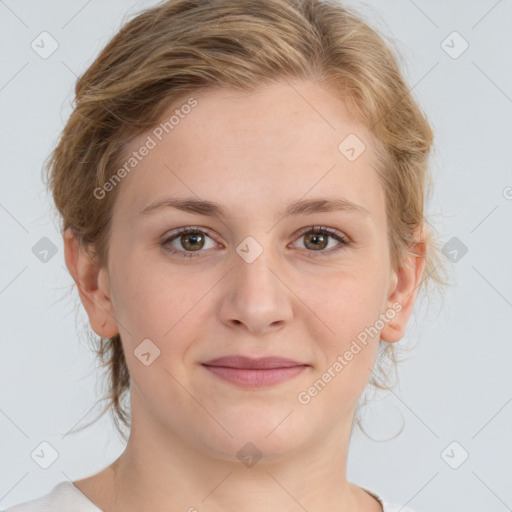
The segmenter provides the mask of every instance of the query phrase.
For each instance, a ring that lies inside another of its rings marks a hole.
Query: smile
[[[226,381],[241,387],[248,388],[256,388],[274,385],[288,380],[303,372],[309,366],[301,365],[288,367],[272,368],[237,368],[222,366],[213,366],[202,364],[206,369],[218,377]]]

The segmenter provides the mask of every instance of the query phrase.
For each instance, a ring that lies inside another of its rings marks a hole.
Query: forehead
[[[232,89],[220,88],[190,95],[196,102],[195,107],[176,112],[190,98],[185,98],[162,116],[162,124],[136,138],[132,143],[127,156],[151,139],[152,147],[125,178],[115,208],[132,219],[150,203],[165,196],[190,197],[213,200],[222,203],[242,216],[249,216],[273,209],[282,210],[286,204],[303,197],[340,196],[363,206],[376,216],[383,211],[383,192],[378,178],[374,139],[364,125],[353,118],[343,100],[332,92],[310,82],[285,81],[249,94]],[[173,123],[168,122],[174,113]]]

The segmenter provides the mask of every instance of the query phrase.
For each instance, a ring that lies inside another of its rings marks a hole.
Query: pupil
[[[185,240],[186,245],[190,245],[188,244],[194,245],[198,244],[200,240],[202,235],[200,234],[187,234],[185,237],[186,242]]]
[[[322,244],[324,236],[325,235],[319,234],[310,234],[312,235],[308,236],[308,240],[311,244],[312,241],[315,250],[321,248],[322,248]]]

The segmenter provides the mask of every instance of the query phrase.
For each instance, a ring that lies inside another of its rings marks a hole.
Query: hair
[[[428,225],[424,212],[424,202],[432,186],[429,159],[433,138],[431,127],[412,95],[399,69],[400,56],[394,54],[386,40],[353,10],[333,0],[168,0],[141,12],[123,26],[76,82],[73,110],[52,153],[45,164],[47,184],[61,219],[61,233],[69,229],[100,266],[107,266],[112,211],[120,186],[115,187],[100,200],[94,191],[109,181],[126,158],[126,151],[134,137],[157,125],[167,110],[194,93],[224,86],[251,93],[281,80],[309,80],[333,91],[350,106],[349,111],[367,126],[380,149],[379,176],[385,192],[390,258],[393,269],[399,269],[416,241],[423,245],[425,252],[425,272],[419,291],[426,291],[430,284],[445,284],[443,258],[432,227]],[[122,426],[130,427],[131,413],[122,401],[131,386],[119,332],[111,338],[96,339],[94,348],[108,376],[107,404],[99,416],[110,410],[118,432],[126,439]],[[379,366],[382,375],[372,374],[369,384],[384,390],[388,373]],[[384,355],[397,364],[396,344],[380,341]],[[416,229],[422,229],[419,240]]]

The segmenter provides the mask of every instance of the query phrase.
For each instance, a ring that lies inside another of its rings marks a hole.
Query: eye
[[[308,228],[301,234],[299,239],[304,239],[304,247],[312,250],[307,252],[318,252],[318,254],[308,254],[308,256],[322,256],[331,254],[331,253],[339,251],[349,244],[349,239],[334,229],[323,226],[314,226]],[[328,246],[329,238],[336,240],[339,244],[335,244],[334,249],[332,247],[328,250],[323,250]]]
[[[185,257],[193,257],[197,256],[194,252],[200,252],[201,249],[214,247],[215,243],[209,247],[205,247],[205,242],[206,238],[212,238],[204,231],[198,227],[190,226],[180,228],[162,242],[162,246],[166,247],[166,250],[174,254],[180,254]],[[173,242],[177,242],[182,248],[177,250],[176,245],[172,245]],[[168,248],[171,244],[173,248]]]
[[[180,254],[185,257],[195,257],[200,255],[201,249],[205,249],[214,248],[216,242],[203,229],[193,226],[187,226],[177,230],[170,236],[165,239],[161,244],[168,251],[173,254]],[[319,254],[307,254],[313,257],[323,255],[325,256],[342,249],[350,243],[347,237],[346,237],[334,229],[322,226],[309,227],[302,231],[299,239],[304,238],[303,248],[312,249],[306,252],[316,252]],[[329,238],[335,240],[339,243],[328,250],[324,250],[328,245]],[[209,248],[206,243],[207,239],[213,240]]]

